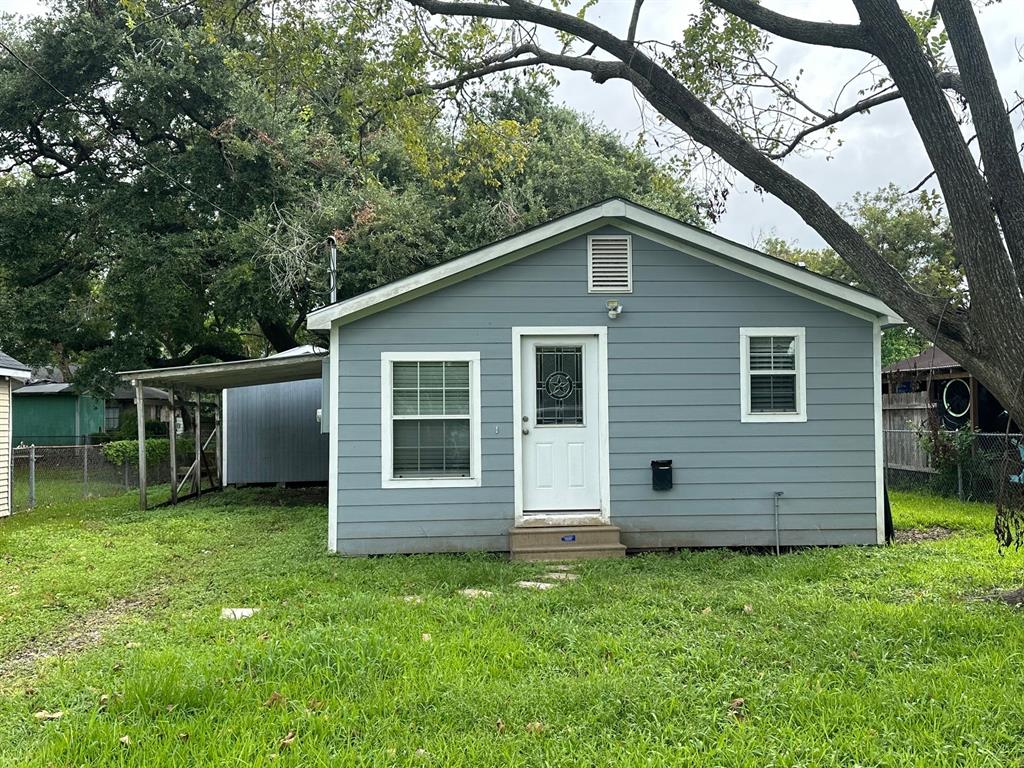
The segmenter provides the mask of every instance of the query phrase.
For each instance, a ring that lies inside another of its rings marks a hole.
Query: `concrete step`
[[[576,526],[518,526],[509,530],[510,558],[514,560],[559,560],[612,557],[624,557],[626,547],[620,543],[620,528],[610,525],[580,525]]]

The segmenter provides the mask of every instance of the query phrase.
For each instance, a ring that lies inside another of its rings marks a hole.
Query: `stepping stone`
[[[459,590],[459,593],[469,598],[474,598],[491,597],[494,593],[488,590],[473,588],[467,588],[465,589]]]
[[[577,574],[572,573],[565,571],[555,571],[544,575],[543,578],[558,581],[573,581],[579,578]]]
[[[403,597],[403,601],[407,603],[416,604],[420,604],[423,602],[423,598],[419,596],[415,595],[407,595]]]
[[[234,620],[239,620],[246,619],[251,617],[261,609],[257,608],[251,608],[243,607],[241,608],[222,608],[220,615],[221,619]]]
[[[558,564],[550,566],[553,571],[557,571],[566,572],[571,570],[572,566],[568,564]]]
[[[556,585],[548,582],[530,581],[520,581],[515,583],[515,586],[526,589],[543,590],[554,588]]]

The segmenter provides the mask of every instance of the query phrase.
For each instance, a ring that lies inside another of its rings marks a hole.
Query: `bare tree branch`
[[[630,44],[634,44],[641,10],[644,0],[635,0],[626,39]]]
[[[872,53],[871,44],[860,25],[813,22],[787,16],[770,10],[754,0],[709,0],[712,4],[769,33],[794,41],[838,48],[853,49]]]

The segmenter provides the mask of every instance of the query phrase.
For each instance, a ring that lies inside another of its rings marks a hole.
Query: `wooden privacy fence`
[[[888,468],[924,472],[933,472],[929,453],[922,447],[918,431],[927,424],[928,410],[930,406],[929,393],[925,392],[882,394],[885,463]]]

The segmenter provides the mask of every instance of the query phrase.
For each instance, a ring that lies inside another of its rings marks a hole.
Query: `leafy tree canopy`
[[[699,224],[701,211],[682,176],[574,112],[553,104],[543,79],[524,77],[493,84],[459,120],[435,95],[409,89],[424,61],[422,45],[364,7],[336,8],[329,24],[301,5],[283,6],[278,16],[245,16],[177,4],[66,0],[48,14],[2,35],[15,54],[0,61],[0,347],[31,364],[81,364],[80,383],[108,386],[111,370],[245,357],[310,341],[303,326],[307,312],[324,302],[328,283],[323,242],[332,233],[340,244],[340,294],[346,297],[455,256],[471,248],[609,196],[622,195]]]
[[[892,184],[873,193],[859,194],[841,210],[871,246],[897,268],[913,287],[927,295],[946,298],[951,312],[962,307],[967,298],[964,274],[955,252],[949,224],[940,199],[934,192],[923,192],[911,197]],[[850,266],[832,248],[804,249],[772,236],[761,244],[768,254],[796,263],[803,263],[808,269],[840,281],[858,286],[863,285]],[[916,355],[932,343],[930,339],[910,326],[887,329],[883,335],[882,366]]]

